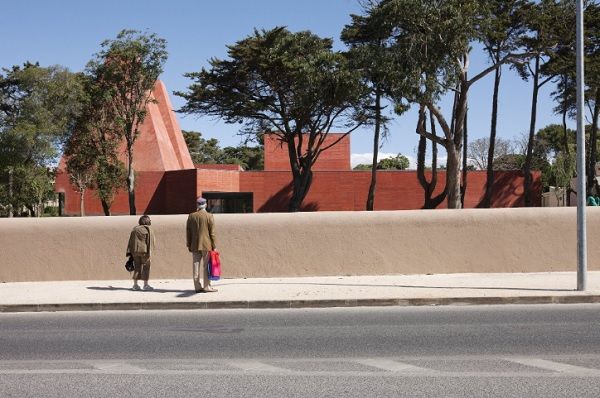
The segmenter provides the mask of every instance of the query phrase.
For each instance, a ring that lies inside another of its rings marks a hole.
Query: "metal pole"
[[[586,234],[586,216],[585,212],[586,200],[586,178],[585,155],[584,107],[584,50],[583,17],[584,13],[583,8],[583,0],[577,0],[576,9],[576,50],[577,100],[577,248],[578,252],[577,271],[577,290],[582,291],[586,290],[587,249]]]

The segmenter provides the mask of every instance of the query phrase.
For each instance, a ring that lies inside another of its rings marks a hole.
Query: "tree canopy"
[[[102,95],[114,112],[114,122],[119,128],[119,136],[126,141],[127,167],[127,186],[129,197],[130,214],[136,214],[135,199],[135,171],[133,167],[133,146],[139,135],[139,128],[146,115],[146,105],[154,100],[151,96],[151,92],[167,60],[166,41],[155,34],[145,33],[134,30],[122,30],[114,39],[104,41],[101,45],[101,50],[87,66],[87,72],[96,83]]]
[[[357,104],[363,97],[365,91],[357,72],[348,67],[348,61],[342,54],[332,51],[332,40],[321,38],[308,31],[293,33],[282,27],[256,32],[228,48],[229,59],[223,60],[215,58],[210,60],[211,68],[185,75],[194,81],[187,92],[175,93],[186,99],[186,105],[182,108],[182,112],[221,117],[228,123],[243,123],[245,127],[243,133],[252,137],[269,131],[288,147],[293,180],[293,189],[289,207],[290,211],[298,211],[312,183],[312,166],[323,151],[335,143],[326,145],[325,140],[332,129],[342,129],[347,135],[361,124],[361,116],[354,113]]]
[[[408,158],[401,154],[399,154],[394,157],[390,157],[379,160],[376,166],[376,169],[381,170],[407,170],[410,166],[410,162]],[[363,171],[372,169],[372,164],[358,164],[352,169]]]
[[[239,165],[245,170],[262,170],[264,167],[264,149],[262,145],[256,146],[241,145],[236,147],[229,147],[221,148],[217,139],[213,138],[207,139],[203,138],[201,132],[189,131],[183,131],[184,137],[194,164],[235,164]]]
[[[75,120],[80,112],[83,93],[82,75],[73,73],[61,66],[42,67],[38,64],[26,63],[22,66],[14,66],[9,69],[3,69],[0,79],[0,203],[6,208],[9,215],[14,211],[24,207],[34,214],[41,215],[44,201],[52,197],[53,191],[53,175],[60,149],[74,125]]]

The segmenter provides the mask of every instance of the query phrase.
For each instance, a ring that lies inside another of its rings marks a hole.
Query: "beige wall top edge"
[[[244,223],[264,222],[269,220],[275,223],[324,221],[328,223],[337,222],[345,223],[360,222],[385,222],[418,221],[431,222],[437,220],[495,220],[499,218],[521,220],[539,220],[549,217],[572,217],[575,221],[576,208],[521,208],[499,209],[472,209],[450,210],[445,209],[431,210],[406,210],[369,212],[365,211],[310,212],[302,213],[262,213],[240,214],[214,214],[217,222],[221,221],[228,224],[237,222]],[[132,216],[123,215],[106,217],[102,216],[78,217],[18,218],[7,219],[9,218],[0,219],[0,229],[12,226],[35,225],[43,226],[70,224],[74,226],[82,226],[121,225],[125,224],[136,225],[140,215]],[[178,215],[150,215],[154,223],[166,224],[186,222],[187,214]],[[587,208],[588,214],[600,214],[600,208]]]

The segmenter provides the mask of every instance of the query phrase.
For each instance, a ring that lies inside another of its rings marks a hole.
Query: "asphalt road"
[[[337,396],[394,397],[404,396],[485,397],[600,397],[600,305],[543,305],[539,306],[494,306],[265,310],[85,312],[25,314],[0,314],[0,397],[158,396],[163,397],[223,396],[278,397]]]

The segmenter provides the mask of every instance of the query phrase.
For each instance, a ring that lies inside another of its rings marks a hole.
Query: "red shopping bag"
[[[210,250],[209,257],[210,266],[209,269],[209,280],[215,281],[220,279],[221,273],[221,264],[220,259],[219,252],[215,250],[211,251]]]

